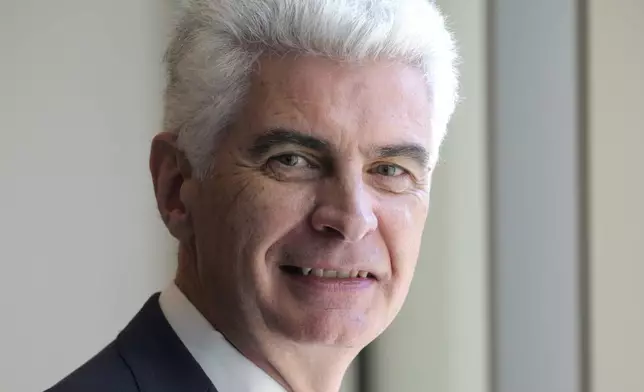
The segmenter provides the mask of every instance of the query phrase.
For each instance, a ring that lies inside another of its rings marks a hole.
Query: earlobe
[[[189,213],[186,211],[174,210],[169,212],[167,216],[163,219],[171,235],[182,242],[185,242],[193,236],[192,224]]]
[[[166,226],[172,235],[181,241],[189,238],[192,234],[192,227],[188,208],[184,202],[181,193],[183,188],[189,184],[185,183],[190,180],[191,171],[189,163],[177,146],[176,141],[176,134],[165,132],[158,135],[153,139],[150,156],[150,170],[159,212]]]

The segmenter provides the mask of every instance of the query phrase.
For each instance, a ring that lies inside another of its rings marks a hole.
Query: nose
[[[319,232],[336,236],[347,242],[357,242],[378,228],[378,221],[373,208],[373,199],[367,190],[361,178],[352,180],[338,181],[332,181],[321,186],[316,207],[311,217],[311,223],[314,229]]]

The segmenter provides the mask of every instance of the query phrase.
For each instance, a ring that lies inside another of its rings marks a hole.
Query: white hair
[[[230,125],[239,110],[249,88],[253,65],[263,53],[294,53],[324,56],[344,61],[360,61],[370,59],[396,60],[423,70],[432,106],[431,123],[439,145],[445,135],[448,122],[457,101],[458,81],[455,65],[457,58],[454,42],[437,7],[428,0],[186,0],[166,55],[168,79],[165,95],[164,129],[178,134],[178,146],[185,154],[199,178],[206,176],[210,170],[217,136]]]

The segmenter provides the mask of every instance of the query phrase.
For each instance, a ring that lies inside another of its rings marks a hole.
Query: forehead
[[[320,57],[306,56],[267,56],[260,59],[251,81],[251,86],[244,117],[252,123],[252,128],[259,132],[264,131],[268,128],[286,127],[321,137],[334,143],[377,143],[411,142],[418,143],[430,148],[431,132],[430,124],[431,108],[429,97],[422,73],[418,70],[403,64],[386,61],[375,61],[359,64],[340,62]]]

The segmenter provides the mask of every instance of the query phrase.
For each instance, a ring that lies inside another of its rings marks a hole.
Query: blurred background
[[[346,380],[345,392],[644,392],[644,20],[643,0],[443,0],[439,2],[461,47],[462,101],[455,114],[434,183],[432,205],[421,257],[409,300],[394,325],[362,354]],[[161,127],[161,95],[164,79],[161,59],[176,5],[172,0],[0,0],[0,318],[0,391],[40,391],[56,382],[110,342],[152,292],[164,288],[175,270],[175,245],[157,217],[147,166],[150,139]]]

